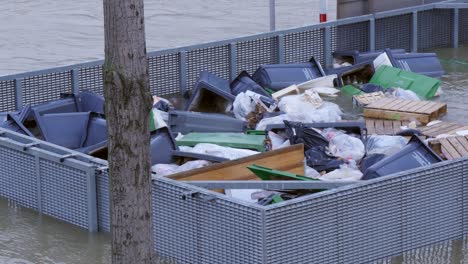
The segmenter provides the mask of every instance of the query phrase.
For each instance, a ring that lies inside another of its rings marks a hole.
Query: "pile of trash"
[[[392,126],[398,132],[390,135],[381,133],[368,135],[365,120],[361,117],[354,120],[343,120],[344,114],[340,106],[336,104],[336,97],[347,97],[355,102],[356,108],[365,106],[359,95],[372,95],[374,99],[396,98],[415,101],[429,100],[441,93],[439,77],[445,74],[436,55],[432,53],[407,53],[403,50],[388,50],[369,52],[347,51],[335,52],[333,68],[325,69],[313,58],[306,63],[290,64],[261,65],[252,76],[244,70],[231,82],[206,71],[201,73],[185,105],[176,107],[169,100],[155,96],[150,125],[151,134],[152,168],[155,177],[168,177],[192,170],[206,170],[218,163],[243,159],[300,144],[304,146],[302,165],[304,170],[299,174],[251,164],[247,168],[261,179],[332,181],[353,182],[372,179],[442,161],[440,155],[430,148],[414,122],[407,126]],[[4,114],[2,127],[107,160],[107,135],[104,111],[104,97],[85,91],[78,94],[64,94],[60,99],[34,106],[25,106],[21,111]],[[239,190],[231,189],[223,191],[226,195],[265,205],[324,190]],[[407,121],[416,121],[409,117]]]

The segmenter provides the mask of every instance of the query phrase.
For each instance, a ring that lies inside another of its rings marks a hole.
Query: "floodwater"
[[[61,1],[47,0],[17,0],[3,2],[0,11],[0,35],[0,75],[59,66],[103,58],[102,0]],[[268,0],[174,0],[170,1],[156,0],[151,1],[147,0],[145,8],[148,51],[222,39],[267,31],[269,27],[268,18]],[[0,198],[0,263],[44,263],[48,264],[69,263],[109,263],[110,246],[108,234],[89,234],[84,230],[46,216],[42,216],[31,210],[20,207]],[[468,110],[463,101],[467,94],[468,84],[468,48],[455,49],[442,49],[437,51],[449,73],[444,78],[443,89],[445,93],[438,99],[449,103],[449,114],[446,119],[468,122]],[[468,257],[468,238],[447,242],[412,251],[399,256],[378,262],[379,263],[464,263],[464,259]],[[276,0],[278,29],[288,28],[317,22],[317,13],[318,5],[316,0]],[[329,0],[329,18],[333,19],[336,2]]]

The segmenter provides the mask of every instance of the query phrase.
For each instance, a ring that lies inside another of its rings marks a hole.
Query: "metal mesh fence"
[[[370,26],[368,20],[363,22],[355,23],[352,24],[340,25],[336,27],[336,50],[351,50],[368,51],[370,48],[369,41],[370,43],[369,28]]]
[[[424,50],[441,47],[451,47],[453,40],[453,10],[449,9],[436,9],[432,10],[429,10],[418,12],[418,50]]]
[[[189,189],[166,183],[161,180],[155,180],[153,184],[153,192],[152,196],[154,224],[154,233],[155,249],[160,255],[174,258],[179,263],[263,263],[262,216],[259,210],[224,200],[211,200],[203,194],[195,197],[189,197],[185,200],[180,196]]]
[[[325,29],[317,29],[315,30],[310,30],[302,32],[288,34],[284,36],[285,53],[284,56],[286,63],[294,63],[307,62],[312,56],[316,58],[319,62],[324,63]]]
[[[71,75],[70,71],[64,71],[62,72],[58,72],[41,75],[37,75],[28,77],[23,79],[22,83],[23,95],[23,104],[37,104],[59,98],[61,93],[72,93],[71,80]]]
[[[149,57],[149,65],[150,85],[151,93],[154,95],[158,95],[160,96],[180,93],[180,74],[179,55],[176,53],[172,54]]]
[[[198,78],[200,73],[205,70],[213,73],[224,79],[229,79],[229,65],[230,67],[229,58],[229,46],[225,45],[221,46],[212,47],[204,49],[200,49],[194,50],[187,52],[187,90],[191,90],[194,84]]]
[[[376,19],[375,23],[376,41],[376,50],[388,48],[395,49],[402,48],[408,51],[412,50],[411,49],[412,33],[412,14],[406,14],[402,15]]]
[[[0,112],[3,112],[15,110],[15,83],[14,79],[9,81],[1,81],[0,84]]]
[[[99,65],[91,67],[81,68],[79,72],[79,82],[80,90],[83,91],[85,90],[94,92],[98,94],[103,95],[103,78],[102,65]]]
[[[98,214],[98,226],[100,231],[110,232],[110,204],[109,181],[109,176],[107,171],[97,174],[96,181],[97,196],[98,208],[97,206]]]
[[[278,63],[278,42],[277,37],[271,37],[267,38],[264,38],[237,43],[237,74],[244,70],[248,71],[252,75],[258,67],[263,64],[271,64]]]
[[[468,41],[468,9],[460,9],[459,14],[459,39],[461,43],[467,43]]]

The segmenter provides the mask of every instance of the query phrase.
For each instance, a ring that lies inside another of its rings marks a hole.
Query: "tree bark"
[[[105,52],[105,62],[103,67],[105,110],[107,122],[108,136],[111,208],[111,225],[112,263],[151,263],[153,250],[151,195],[149,114],[152,106],[149,85],[148,65],[145,40],[144,13],[143,0],[103,0],[104,6]]]

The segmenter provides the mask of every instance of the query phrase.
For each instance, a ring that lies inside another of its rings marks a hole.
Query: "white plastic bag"
[[[187,162],[180,166],[175,164],[157,164],[153,166],[152,165],[152,170],[157,173],[155,174],[158,176],[165,176],[177,173],[207,166],[212,164],[213,163],[205,160],[193,160],[195,161],[191,161]]]
[[[316,179],[320,177],[321,176],[319,172],[318,172],[314,169],[306,165],[305,166],[305,175],[303,175],[310,178],[314,178]]]
[[[208,143],[200,143],[192,147],[181,146],[178,148],[182,151],[203,154],[225,158],[231,160],[237,159],[252,155],[259,154],[259,152],[251,150],[231,148]]]
[[[323,175],[318,178],[322,180],[337,181],[354,181],[359,180],[361,179],[363,175],[361,171],[356,168],[356,166],[351,163],[350,165],[346,164],[341,165],[339,169],[333,171]]]
[[[406,146],[407,140],[403,137],[399,136],[377,135],[373,135],[368,137],[367,144],[367,149],[368,155],[373,154],[380,154],[391,155],[397,152],[401,149]]]
[[[343,130],[339,130],[334,128],[326,128],[321,131],[321,135],[327,139],[329,141],[333,139],[335,137],[342,134],[346,134],[345,133]]]
[[[268,134],[268,138],[270,139],[272,146],[272,148],[273,150],[281,148],[283,144],[287,139],[282,137],[275,133],[271,131],[269,131]]]
[[[391,95],[397,98],[409,100],[417,100],[417,101],[421,100],[418,96],[417,94],[410,90],[406,90],[401,88],[395,88],[391,93]]]
[[[278,105],[279,109],[284,112],[288,114],[295,113],[305,113],[309,112],[314,111],[322,105],[323,101],[317,93],[313,91],[307,90],[306,93],[298,95],[291,95],[283,97],[280,101]]]
[[[234,101],[233,106],[233,112],[236,118],[245,121],[245,116],[254,111],[255,111],[256,103],[252,100],[250,96],[243,92],[237,95]]]
[[[360,139],[350,136],[346,134],[341,134],[334,137],[331,140],[329,144],[329,149],[332,155],[348,160],[353,159],[351,160],[360,161],[365,154],[365,147],[363,143]]]

